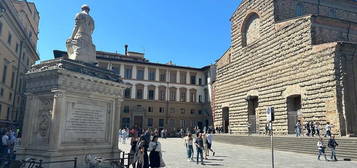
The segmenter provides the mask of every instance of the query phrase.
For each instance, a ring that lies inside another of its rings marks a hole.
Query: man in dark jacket
[[[337,145],[338,147],[337,141],[336,143],[335,137],[336,136],[332,135],[329,140],[328,145],[329,149],[330,147],[331,153],[331,159],[335,159],[333,160],[337,161],[336,154],[336,150],[335,152]]]

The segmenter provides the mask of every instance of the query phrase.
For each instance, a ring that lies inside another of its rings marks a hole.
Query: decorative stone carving
[[[75,19],[75,25],[71,36],[66,42],[68,57],[71,59],[81,61],[88,63],[96,63],[96,50],[95,46],[92,42],[92,34],[94,30],[94,20],[89,14],[90,9],[88,5],[84,5],[81,7],[82,11],[76,14]]]

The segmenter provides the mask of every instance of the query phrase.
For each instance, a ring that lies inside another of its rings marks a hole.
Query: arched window
[[[243,46],[249,45],[250,44],[256,41],[260,38],[260,20],[259,16],[255,13],[252,13],[247,16],[243,24],[242,31],[242,42]]]
[[[303,14],[303,9],[304,7],[302,3],[298,3],[296,7],[296,11],[294,12],[296,12],[296,16],[302,16]]]

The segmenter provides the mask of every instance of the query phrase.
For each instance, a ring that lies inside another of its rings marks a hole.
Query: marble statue
[[[92,34],[94,30],[94,20],[89,14],[90,9],[88,5],[83,5],[81,8],[82,11],[76,14],[75,19],[75,25],[71,36],[66,42],[67,51],[68,55],[68,58],[74,60],[82,61],[87,63],[96,64],[96,50],[95,46],[92,42]]]

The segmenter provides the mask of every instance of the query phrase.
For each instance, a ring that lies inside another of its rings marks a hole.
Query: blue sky
[[[95,20],[96,28],[93,35],[93,39],[98,51],[118,52],[123,53],[125,44],[129,44],[129,51],[144,52],[146,58],[153,62],[165,63],[171,60],[177,65],[197,67],[201,67],[215,62],[226,50],[230,45],[230,33],[231,25],[229,20],[232,14],[239,4],[241,0],[31,0],[35,3],[40,14],[40,30],[38,47],[41,60],[53,59],[53,49],[65,50],[65,41],[70,36],[74,23],[74,15],[80,11],[81,4],[88,4],[91,8],[90,14]]]

